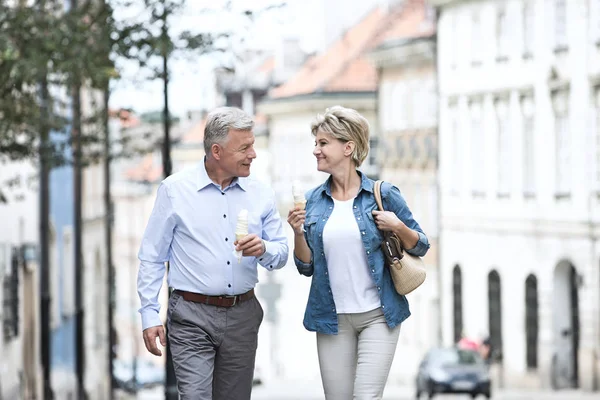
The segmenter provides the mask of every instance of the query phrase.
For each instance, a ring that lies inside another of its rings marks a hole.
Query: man
[[[288,256],[288,246],[273,193],[267,186],[249,178],[251,162],[256,158],[252,118],[237,108],[222,107],[208,114],[204,135],[205,160],[196,168],[174,174],[163,181],[158,189],[156,201],[145,232],[139,253],[140,265],[138,281],[144,341],[148,351],[157,356],[162,355],[156,344],[157,337],[166,346],[164,329],[159,317],[158,297],[165,271],[165,262],[169,261],[168,283],[174,290],[170,298],[167,318],[168,336],[181,400],[250,400],[258,331],[264,313],[254,294],[254,287],[257,282],[257,263],[270,271],[285,266]],[[237,216],[242,209],[248,210],[248,235],[236,242],[235,235]],[[243,251],[240,262],[233,250]]]

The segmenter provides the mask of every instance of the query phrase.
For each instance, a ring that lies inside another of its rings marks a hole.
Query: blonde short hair
[[[369,151],[369,144],[370,128],[367,119],[357,112],[356,110],[339,106],[334,106],[326,109],[324,114],[318,114],[316,118],[311,125],[311,131],[314,137],[319,130],[329,134],[336,139],[345,142],[351,141],[355,143],[355,148],[352,154],[352,159],[358,168],[366,158]]]

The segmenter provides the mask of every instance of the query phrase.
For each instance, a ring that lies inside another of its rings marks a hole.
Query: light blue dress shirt
[[[143,237],[138,256],[140,263],[137,285],[141,304],[142,329],[160,325],[158,297],[165,271],[165,263],[169,261],[168,285],[175,289],[210,295],[235,295],[244,293],[254,288],[258,280],[257,263],[269,270],[282,268],[288,260],[288,246],[273,192],[267,185],[251,178],[237,178],[227,187],[223,189],[208,177],[204,163],[202,161],[197,167],[174,174],[163,181],[158,188],[156,201]],[[235,231],[238,212],[243,209],[248,209],[248,231],[262,237],[267,251],[260,257],[243,257],[240,264],[234,254]]]

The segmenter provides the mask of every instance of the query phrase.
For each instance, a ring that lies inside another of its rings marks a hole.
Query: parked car
[[[157,365],[149,361],[138,359],[136,365],[136,379],[133,378],[133,364],[130,362],[125,362],[116,358],[113,362],[113,377],[116,387],[121,389],[129,393],[134,393],[140,390],[150,388],[164,384],[165,380],[165,367],[161,365]]]
[[[430,400],[435,394],[444,393],[470,394],[473,399],[482,393],[488,400],[491,396],[491,385],[488,367],[479,354],[474,350],[460,349],[456,347],[447,348],[433,348],[425,356],[420,365],[416,380],[417,399],[421,398],[421,394],[427,394]]]

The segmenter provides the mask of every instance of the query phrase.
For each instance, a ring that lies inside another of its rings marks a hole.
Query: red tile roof
[[[428,36],[434,32],[431,23],[427,23],[426,7],[423,0],[407,0],[401,7],[397,7],[387,13],[377,6],[356,25],[351,28],[324,53],[310,58],[299,71],[287,82],[271,91],[270,97],[275,99],[323,91],[331,92],[375,91],[377,86],[377,72],[374,66],[366,58],[366,53],[373,48],[388,40],[413,37]]]

